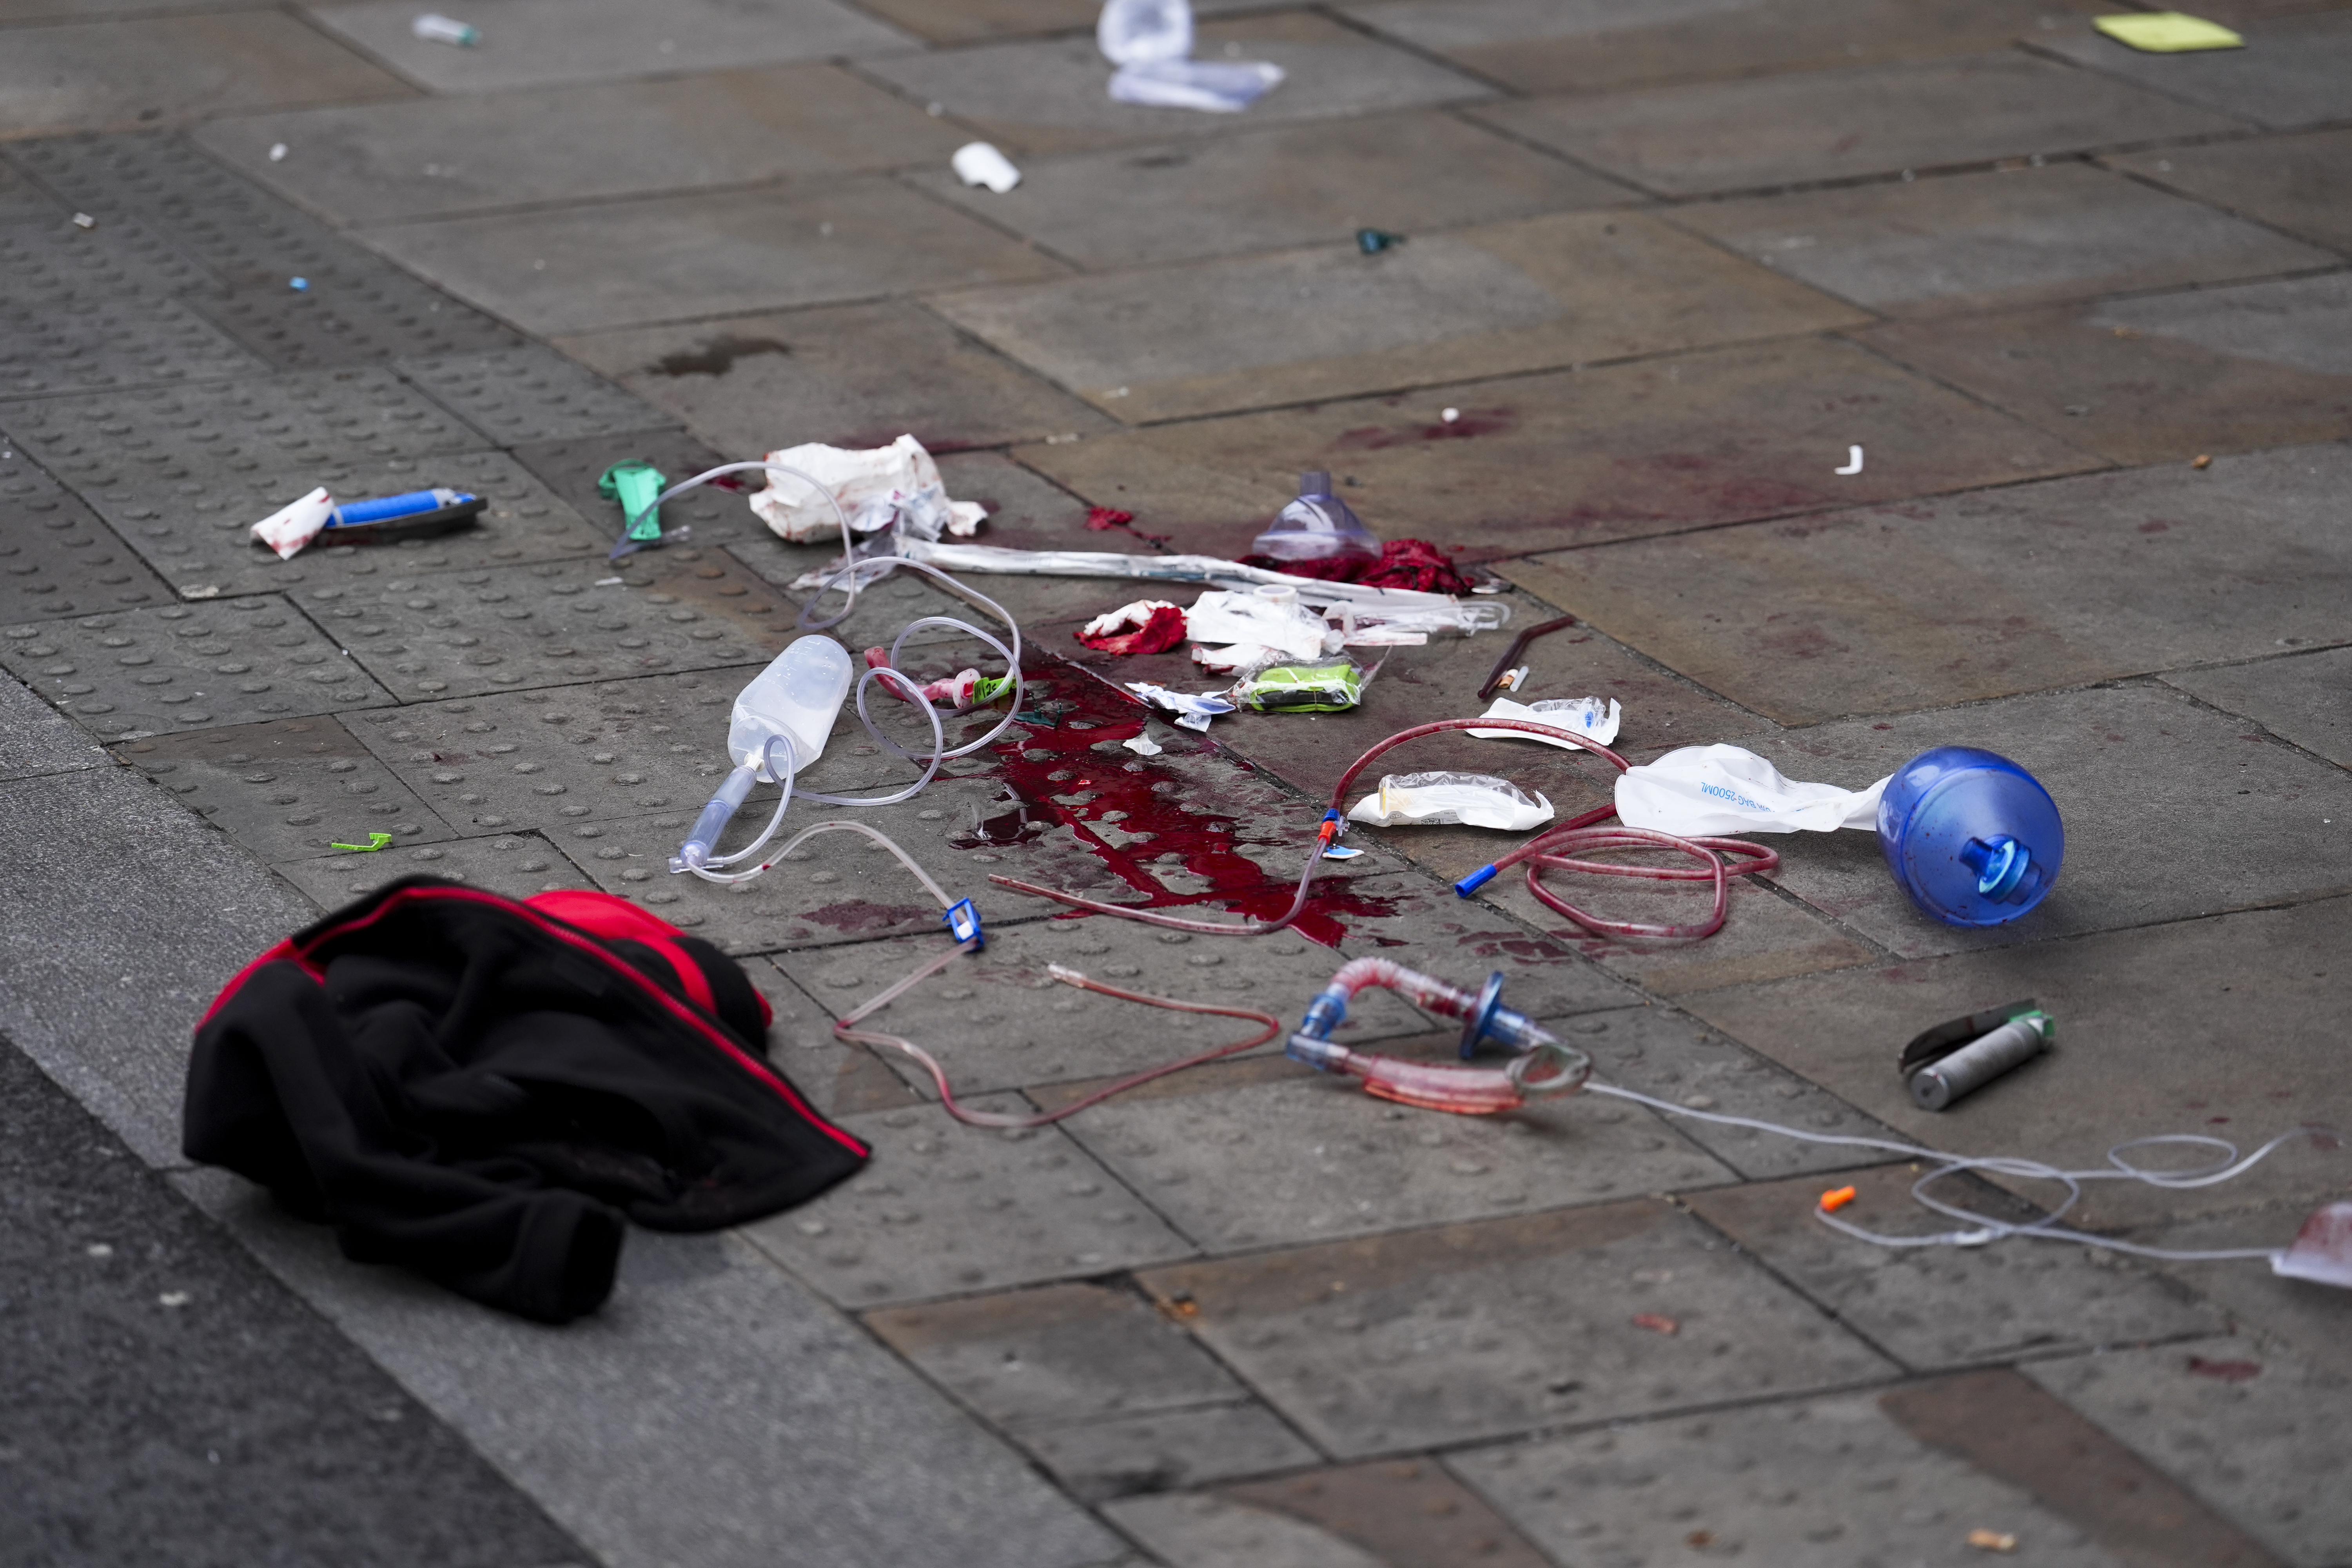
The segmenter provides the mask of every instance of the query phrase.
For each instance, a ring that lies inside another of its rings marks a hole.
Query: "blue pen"
[[[349,503],[336,509],[328,526],[333,528],[376,522],[396,518],[435,511],[476,500],[473,495],[440,487],[369,500]]]

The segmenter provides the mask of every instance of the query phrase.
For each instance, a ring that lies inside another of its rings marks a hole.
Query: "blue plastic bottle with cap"
[[[2063,858],[2064,837],[2058,809],[2046,790],[2023,768],[1999,754],[1970,747],[1943,746],[1922,752],[1896,769],[1882,795],[1876,822],[1880,844],[1893,876],[1922,910],[1946,924],[1984,928],[2016,920],[2040,903],[2054,883]]]

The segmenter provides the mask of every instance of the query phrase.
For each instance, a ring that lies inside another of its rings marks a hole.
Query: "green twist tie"
[[[388,847],[393,841],[393,835],[383,831],[372,831],[369,836],[370,842],[364,845],[336,842],[331,842],[329,847],[334,849],[359,852],[374,852]]]

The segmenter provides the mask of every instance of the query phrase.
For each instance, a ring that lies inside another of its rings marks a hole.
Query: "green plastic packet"
[[[1273,667],[1244,681],[1233,695],[1242,706],[1263,711],[1335,711],[1353,708],[1360,701],[1365,672],[1350,661],[1323,665],[1292,665]]]
[[[658,511],[652,504],[667,486],[667,477],[644,459],[629,459],[612,466],[600,478],[597,487],[600,497],[619,501],[628,524],[626,538],[642,542],[658,541],[663,534]]]

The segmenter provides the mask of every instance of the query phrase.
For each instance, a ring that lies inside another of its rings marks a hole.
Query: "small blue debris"
[[[310,287],[310,281],[305,278],[298,276],[289,279],[289,287],[296,291],[307,291]]]

